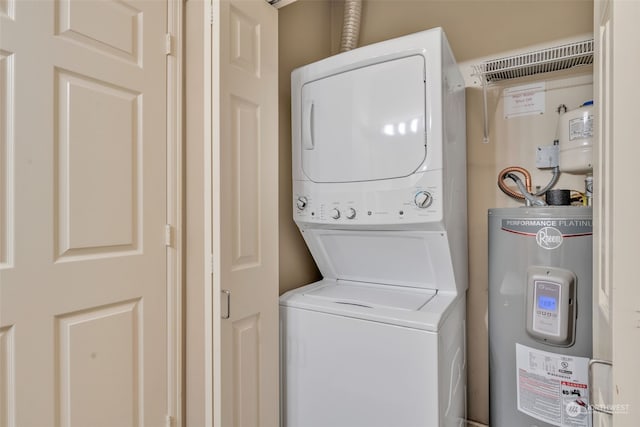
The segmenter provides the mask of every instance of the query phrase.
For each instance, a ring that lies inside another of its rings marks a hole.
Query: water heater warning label
[[[589,409],[588,394],[588,358],[579,357],[547,352],[531,348],[520,344],[516,344],[516,360],[517,396],[518,410],[541,421],[560,427],[591,427],[591,413]]]

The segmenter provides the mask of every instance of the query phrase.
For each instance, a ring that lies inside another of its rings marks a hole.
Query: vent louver
[[[473,66],[474,74],[479,76],[487,83],[529,76],[544,73],[569,69],[575,67],[589,65],[593,63],[594,44],[593,39],[583,41],[502,58],[486,61]]]

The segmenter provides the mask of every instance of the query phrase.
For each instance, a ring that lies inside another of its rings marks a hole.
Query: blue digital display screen
[[[538,298],[538,308],[543,310],[552,311],[556,311],[557,301],[558,300],[554,297],[549,296],[545,295],[539,295]]]

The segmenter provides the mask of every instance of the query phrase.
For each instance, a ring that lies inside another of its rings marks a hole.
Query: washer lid
[[[449,234],[441,231],[403,231],[326,229],[309,227],[304,229],[304,238],[324,278],[359,283],[372,283],[396,285],[396,289],[404,287],[443,291],[456,291],[456,286],[452,258],[463,254],[452,254],[449,245]]]
[[[302,295],[327,300],[337,304],[342,304],[346,306],[352,306],[370,308],[383,308],[401,310],[414,311],[418,310],[430,301],[435,296],[436,291],[432,290],[418,289],[409,289],[393,286],[357,283],[358,282],[336,282],[328,281],[322,285],[308,290]]]
[[[420,289],[370,283],[324,279],[320,281],[288,292],[280,297],[280,305],[285,309],[299,309],[393,325],[433,332],[438,332],[443,321],[454,305],[456,301],[460,299],[456,293],[439,291],[428,289]]]

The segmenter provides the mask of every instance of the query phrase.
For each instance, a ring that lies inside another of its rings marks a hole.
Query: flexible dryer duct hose
[[[344,18],[342,31],[340,51],[343,52],[351,50],[357,47],[359,35],[362,4],[362,0],[345,0]]]

